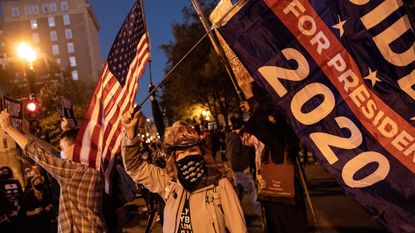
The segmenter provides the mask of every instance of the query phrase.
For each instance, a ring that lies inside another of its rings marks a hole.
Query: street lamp
[[[33,71],[33,65],[37,58],[37,55],[34,49],[24,42],[22,42],[18,45],[17,50],[17,52],[19,57],[27,62],[29,66],[29,69]]]
[[[21,42],[17,47],[17,55],[23,60],[27,63],[27,69],[25,65],[24,73],[24,77],[28,80],[31,95],[34,95],[34,64],[37,58],[37,55],[34,49],[26,43],[25,42]]]
[[[29,97],[29,101],[26,106],[27,111],[30,115],[30,131],[33,135],[40,132],[39,123],[36,119],[37,116],[38,104],[36,100],[34,86],[34,81],[35,76],[34,71],[34,64],[37,58],[37,55],[34,49],[25,42],[21,42],[17,47],[17,53],[18,57],[22,59],[26,63],[24,67],[24,76],[29,84],[30,93]]]

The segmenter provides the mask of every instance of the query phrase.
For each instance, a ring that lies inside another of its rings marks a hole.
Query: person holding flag
[[[236,233],[248,232],[246,226],[242,209],[237,195],[230,180],[229,169],[223,165],[215,162],[208,151],[201,146],[202,140],[191,124],[183,121],[177,121],[171,127],[167,128],[163,138],[169,158],[165,169],[145,162],[140,155],[140,138],[137,133],[137,128],[143,128],[146,121],[139,119],[138,111],[133,117],[128,113],[124,115],[122,120],[125,132],[123,152],[123,160],[127,172],[135,182],[142,184],[152,192],[159,193],[165,201],[163,232],[207,233],[212,232],[223,233],[227,232]]]

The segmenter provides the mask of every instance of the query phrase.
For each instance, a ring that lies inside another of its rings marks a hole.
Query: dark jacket
[[[247,146],[243,145],[241,138],[236,132],[231,132],[227,135],[226,139],[226,143],[227,153],[226,157],[230,160],[231,164],[231,167],[234,172],[241,172],[248,168],[249,166],[249,150]]]

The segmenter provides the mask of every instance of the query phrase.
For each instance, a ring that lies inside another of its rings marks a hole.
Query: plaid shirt
[[[100,172],[94,169],[69,160],[60,159],[54,156],[48,151],[35,142],[30,140],[25,149],[30,158],[31,158],[53,176],[58,182],[61,189],[60,194],[58,224],[58,232],[78,232],[87,233],[107,232],[101,212],[103,185],[103,179]]]

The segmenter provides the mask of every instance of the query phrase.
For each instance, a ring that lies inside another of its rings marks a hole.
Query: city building
[[[100,51],[98,34],[99,28],[99,24],[91,7],[86,0],[0,0],[0,70],[10,70],[15,71],[15,78],[18,80],[20,75],[16,72],[22,72],[22,66],[16,54],[16,47],[21,42],[25,42],[31,45],[35,49],[37,56],[35,67],[36,74],[41,74],[41,70],[49,69],[51,66],[58,67],[60,71],[67,72],[73,80],[80,80],[90,83],[97,80],[103,63],[100,59]],[[36,75],[36,81],[42,81]]]

